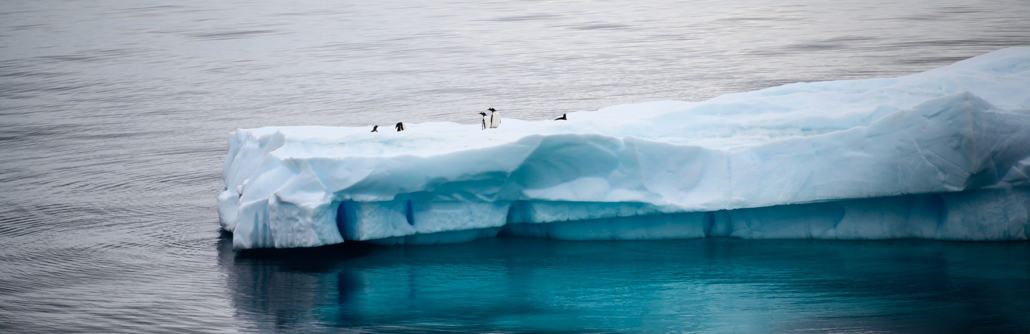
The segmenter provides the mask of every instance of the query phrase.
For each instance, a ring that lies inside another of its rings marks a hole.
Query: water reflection
[[[220,254],[238,319],[255,329],[319,331],[348,329],[399,332],[435,330],[475,332],[490,331],[611,331],[652,332],[682,331],[755,332],[852,331],[923,332],[1005,332],[1030,329],[1030,305],[1017,296],[1030,296],[1030,245],[1026,243],[976,244],[909,240],[864,242],[794,241],[765,241],[722,239],[633,242],[572,242],[526,238],[498,238],[457,245],[385,247],[351,244],[304,250],[236,252],[224,241]]]
[[[398,122],[478,122],[469,110],[505,106],[506,117],[530,120],[621,104],[670,99],[694,101],[793,82],[891,77],[924,71],[1009,46],[1025,46],[1030,37],[1030,1],[706,1],[565,1],[542,6],[521,1],[433,1],[292,1],[288,4],[258,1],[41,1],[0,1],[0,138],[4,156],[0,169],[0,332],[202,332],[222,329],[235,320],[253,331],[339,331],[343,328],[479,330],[590,329],[763,331],[755,326],[851,328],[888,328],[918,314],[916,325],[942,309],[957,328],[1026,323],[1025,286],[1027,250],[990,250],[985,257],[965,256],[958,246],[927,246],[942,252],[935,272],[929,263],[882,259],[877,256],[933,259],[932,250],[892,249],[877,252],[873,246],[722,245],[709,242],[622,244],[495,240],[445,249],[376,248],[357,258],[335,258],[355,250],[333,248],[299,256],[237,256],[222,239],[218,255],[221,271],[212,269],[216,206],[229,131],[239,128],[296,125],[363,126]],[[901,309],[886,296],[894,290],[915,307]],[[873,252],[866,270],[859,252]],[[794,258],[766,260],[765,252]],[[400,319],[397,327],[385,327],[385,319]],[[938,310],[925,300],[945,300]],[[922,301],[908,290],[925,291]]]

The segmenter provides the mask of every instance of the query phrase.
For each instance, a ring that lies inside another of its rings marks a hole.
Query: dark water
[[[928,333],[1023,332],[1030,328],[1029,243],[982,244],[908,240],[867,242],[789,241],[762,241],[723,239],[635,242],[576,242],[521,238],[500,238],[455,245],[414,247],[337,247],[315,251],[232,253],[227,241],[219,263],[228,273],[228,284],[238,316],[247,330],[315,332],[348,329],[390,332],[460,331],[539,332],[718,332],[722,333],[811,332],[881,332]]]
[[[851,243],[759,242],[717,240],[635,243],[573,243],[541,240],[503,239],[440,247],[363,248],[350,246],[306,252],[235,254],[218,232],[215,204],[228,133],[236,128],[276,125],[366,125],[434,121],[479,122],[474,112],[492,106],[515,118],[539,119],[617,104],[665,99],[694,100],[793,82],[897,76],[925,70],[1008,46],[1030,45],[1030,1],[838,1],[707,1],[685,2],[584,1],[409,2],[251,1],[0,1],[0,332],[63,332],[408,331],[843,332],[1028,332],[1030,261],[1027,243],[979,244],[904,241]]]

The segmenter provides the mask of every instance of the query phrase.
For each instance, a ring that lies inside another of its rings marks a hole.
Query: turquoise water
[[[229,134],[237,128],[301,125],[357,126],[448,121],[477,125],[477,111],[493,106],[512,119],[551,119],[568,112],[665,99],[693,101],[796,82],[891,77],[921,72],[1006,47],[1030,45],[1030,2],[1025,0],[699,1],[366,1],[38,0],[0,2],[0,333],[402,332],[449,331],[482,332],[588,331],[607,332],[1027,332],[1029,254],[1026,243],[856,242],[793,242],[710,240],[655,242],[584,243],[511,238],[437,247],[362,248],[351,245],[303,252],[237,254],[219,231],[216,203]]]
[[[238,319],[261,331],[317,332],[344,329],[378,332],[696,332],[751,333],[855,332],[934,333],[1025,332],[1030,328],[1030,243],[964,243],[911,240],[883,241],[768,241],[725,239],[631,242],[575,242],[509,237],[455,245],[390,247],[352,245],[299,251],[268,251],[233,253],[225,239],[219,262],[228,275]]]

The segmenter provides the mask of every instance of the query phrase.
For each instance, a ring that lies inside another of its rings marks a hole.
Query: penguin
[[[566,115],[568,114],[564,114],[560,117],[555,119],[556,121],[567,120],[567,116]]]
[[[404,126],[402,122],[398,122],[395,126],[395,128],[397,131],[398,132],[404,131]]]
[[[487,110],[491,111],[490,124],[490,128],[498,128],[501,122],[501,118],[500,113],[493,108],[488,108]]]
[[[482,116],[482,130],[484,130],[487,128],[488,124],[488,118],[486,113],[482,112],[478,113]]]
[[[378,125],[374,125],[374,126],[371,132],[375,133],[379,132],[377,131]]]

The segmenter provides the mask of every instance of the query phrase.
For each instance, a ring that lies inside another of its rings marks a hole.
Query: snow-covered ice
[[[731,94],[700,102],[664,101],[618,106],[568,114],[568,121],[505,119],[502,127],[481,131],[481,124],[429,123],[407,125],[405,132],[368,133],[369,128],[275,127],[239,130],[231,134],[223,173],[225,188],[218,197],[220,225],[232,234],[235,248],[308,247],[358,240],[390,244],[459,242],[504,233],[578,240],[692,238],[715,236],[754,238],[1022,240],[1030,235],[1030,47],[1004,49],[927,72],[895,78],[790,84],[752,92]]]

